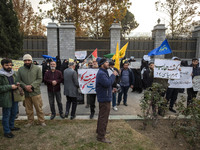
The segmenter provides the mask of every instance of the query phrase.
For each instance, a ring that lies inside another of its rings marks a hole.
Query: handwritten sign
[[[129,68],[134,69],[139,69],[141,66],[141,62],[131,62],[129,66]]]
[[[161,59],[155,59],[154,65],[155,63],[154,74],[154,78],[158,78],[171,79],[180,79],[180,70],[179,72],[180,64],[182,62],[173,60]]]
[[[200,76],[195,76],[193,79],[193,90],[196,91],[200,91]]]
[[[168,82],[169,84],[169,88],[192,88],[193,84],[192,83],[192,75],[191,77],[192,71],[192,67],[181,67],[180,75],[180,79],[173,80],[169,80]]]
[[[75,51],[75,56],[76,58],[82,60],[83,58],[84,60],[87,55],[87,51]]]
[[[20,60],[12,60],[14,66],[12,67],[14,71],[18,71],[19,68],[24,65],[24,62]],[[0,70],[2,68],[1,63],[0,65]],[[1,62],[2,58],[0,58],[0,62]]]
[[[86,94],[96,94],[95,83],[96,85],[96,75],[98,71],[98,69],[78,69],[78,77],[79,85],[81,92],[81,93]]]

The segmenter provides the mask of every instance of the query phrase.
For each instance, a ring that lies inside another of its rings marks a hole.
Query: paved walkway
[[[127,102],[128,106],[124,106],[122,103],[120,106],[117,106],[118,110],[119,111],[113,111],[115,110],[111,109],[110,116],[110,118],[117,119],[130,118],[137,118],[137,115],[141,113],[140,108],[139,103],[140,105],[140,99],[142,98],[143,94],[144,93],[139,94],[136,92],[131,92],[131,89],[129,89]],[[43,110],[45,114],[45,116],[50,116],[51,114],[48,99],[47,93],[47,89],[45,85],[43,83],[41,87],[41,88],[43,104]],[[85,105],[87,104],[81,104],[82,105],[78,105],[77,108],[76,115],[79,116],[83,116],[81,117],[76,117],[79,118],[89,118],[90,110],[90,108],[85,108]],[[20,101],[19,106],[19,116],[26,116],[25,109]],[[61,90],[61,91],[63,107],[64,113],[66,109],[66,98],[63,94],[63,84]],[[98,113],[98,102],[96,102],[96,109],[95,118],[97,117]],[[57,109],[57,104],[55,101],[56,111],[59,116],[58,107]],[[2,114],[1,108],[0,108],[0,117]],[[169,116],[170,115],[174,113],[168,112]],[[182,95],[186,95],[184,94],[179,94],[179,96]],[[86,103],[86,96],[85,98],[85,103]],[[24,119],[24,117],[20,117],[23,119]]]

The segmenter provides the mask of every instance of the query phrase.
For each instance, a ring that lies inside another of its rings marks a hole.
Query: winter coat
[[[133,72],[132,73],[131,69],[128,68],[129,74],[129,83],[130,87],[132,84],[134,87],[135,78]],[[121,77],[124,70],[125,69],[121,68],[120,79],[121,81]]]
[[[48,91],[51,92],[56,92],[60,91],[60,83],[64,82],[63,81],[63,76],[61,72],[62,71],[56,70],[54,71],[56,72],[52,72],[50,69],[49,71],[45,73],[44,80],[44,82],[47,86]],[[54,87],[52,84],[52,82],[54,79],[57,83]]]
[[[68,68],[64,70],[64,95],[71,97],[77,97],[78,95],[78,88],[79,86],[77,73],[76,71],[70,68]]]
[[[42,80],[42,73],[41,69],[37,66],[32,64],[29,70],[27,67],[23,66],[19,68],[18,72],[18,76],[20,83],[23,88],[25,92],[25,97],[32,97],[38,95],[40,95],[41,94],[40,87]],[[25,86],[27,85],[31,85],[33,87],[32,90],[34,91],[30,92],[30,93],[25,90]]]
[[[108,71],[102,68],[100,68],[96,76],[96,88],[97,98],[98,102],[110,102],[112,99],[112,86],[115,80],[115,75],[113,74],[109,77]]]
[[[0,107],[9,108],[13,107],[12,106],[12,95],[11,90],[12,92],[12,87],[9,83],[8,78],[7,80],[7,76],[0,74]],[[13,74],[14,83],[18,82],[16,74]]]

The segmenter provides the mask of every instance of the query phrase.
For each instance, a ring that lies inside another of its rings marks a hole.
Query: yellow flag
[[[74,62],[74,59],[69,58],[69,62]]]
[[[128,42],[120,49],[119,54],[119,58],[123,58],[125,56],[127,47],[128,47]],[[114,60],[116,56],[116,54],[111,58]]]
[[[119,70],[120,69],[119,56],[119,46],[117,42],[116,52],[115,57],[115,66],[113,66]]]

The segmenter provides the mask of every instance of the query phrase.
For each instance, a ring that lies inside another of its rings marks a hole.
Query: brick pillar
[[[76,29],[73,22],[64,22],[66,23],[61,23],[61,25],[59,27],[59,35],[60,51],[60,59],[64,59],[73,58],[74,60],[75,56],[75,31]]]
[[[111,27],[110,28],[110,53],[116,53],[116,47],[118,41],[119,47],[119,51],[120,49],[120,43],[121,31],[121,27],[120,23],[112,23]]]
[[[166,38],[165,31],[167,28],[165,28],[165,24],[157,24],[152,31],[152,37],[154,40],[154,48],[156,48],[160,46],[165,39]],[[156,58],[164,58],[164,55],[155,55],[157,56],[153,56]]]
[[[47,41],[48,55],[53,56],[51,57],[56,57],[58,55],[57,46],[58,46],[57,43],[57,29],[58,27],[56,23],[52,22],[50,23],[48,23],[47,30]]]
[[[192,37],[197,39],[196,48],[196,58],[200,58],[200,26],[196,26],[198,27],[195,27],[193,32],[192,33]]]

